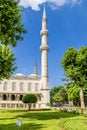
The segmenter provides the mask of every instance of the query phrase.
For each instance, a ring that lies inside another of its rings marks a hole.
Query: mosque
[[[26,76],[20,73],[15,74],[17,75],[11,76],[9,80],[5,79],[0,83],[0,108],[27,108],[28,106],[22,102],[22,98],[25,94],[32,93],[37,95],[38,99],[37,103],[36,104],[32,104],[32,108],[47,108],[47,106],[46,104],[50,102],[50,91],[48,77],[48,54],[49,48],[47,39],[48,39],[47,21],[46,14],[46,10],[44,5],[44,7],[42,21],[42,29],[40,33],[41,37],[41,44],[40,48],[41,54],[41,76],[38,76],[37,71],[37,65],[35,62],[34,69],[34,73],[29,75],[30,76]]]

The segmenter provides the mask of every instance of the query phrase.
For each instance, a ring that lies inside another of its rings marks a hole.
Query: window
[[[3,100],[7,100],[7,97],[5,93],[3,96]]]
[[[5,82],[4,85],[4,91],[7,91],[7,82]]]
[[[23,91],[24,84],[22,83],[20,83],[20,91]]]
[[[15,100],[15,95],[11,95],[11,100]]]
[[[31,91],[31,83],[28,83],[28,91]]]
[[[38,83],[36,83],[35,86],[35,91],[38,91]]]
[[[38,101],[41,101],[41,96],[40,95],[36,96],[38,97]]]
[[[16,89],[16,83],[14,81],[12,84],[12,91],[15,91]]]
[[[23,95],[20,95],[20,99],[19,97],[20,101],[22,101]]]

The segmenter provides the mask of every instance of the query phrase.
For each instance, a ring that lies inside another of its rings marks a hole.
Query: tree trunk
[[[31,108],[31,104],[29,102],[28,106],[28,110],[32,109]]]
[[[83,90],[81,86],[80,89],[80,98],[81,108],[85,108],[84,97]]]
[[[73,107],[74,106],[73,101],[70,101],[69,99],[69,107]]]

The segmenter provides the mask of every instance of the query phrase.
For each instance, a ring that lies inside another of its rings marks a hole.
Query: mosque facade
[[[32,93],[37,95],[37,98],[38,100],[36,104],[32,104],[32,108],[47,108],[47,106],[46,104],[50,102],[50,91],[48,77],[48,53],[49,49],[48,42],[48,35],[47,24],[46,11],[44,6],[44,8],[42,20],[42,28],[40,33],[41,37],[41,44],[40,48],[41,54],[41,75],[40,77],[37,73],[37,65],[35,62],[34,69],[34,73],[29,75],[30,76],[26,76],[20,73],[15,74],[17,75],[11,76],[9,80],[8,79],[4,79],[0,84],[0,108],[27,108],[28,106],[22,102],[22,98],[25,94]]]

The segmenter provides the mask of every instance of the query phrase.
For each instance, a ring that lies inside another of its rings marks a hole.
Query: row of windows
[[[16,91],[16,83],[14,81],[12,84],[12,91]],[[20,91],[23,91],[24,89],[24,83],[20,83],[20,87],[19,85],[20,89]],[[6,91],[7,91],[7,90],[8,85],[6,81],[4,84],[4,86],[3,90]],[[27,91],[31,91],[32,89],[31,83],[28,83],[28,86]],[[38,91],[38,83],[36,83],[35,86],[35,91]]]
[[[27,91],[32,91],[32,89],[33,88],[29,87],[28,86]],[[20,86],[20,91],[24,91],[24,87]],[[12,85],[12,91],[16,91],[16,87],[13,87]],[[2,89],[5,91],[7,91],[7,87],[6,86]],[[35,91],[38,91],[38,87],[35,87]]]
[[[16,83],[14,82],[13,81],[12,86],[16,87]],[[4,86],[8,86],[8,83],[6,82],[5,81]],[[24,83],[20,83],[20,86],[24,86]],[[28,83],[28,86],[32,86],[32,84],[30,83]],[[35,86],[38,86],[38,83],[36,83]]]

